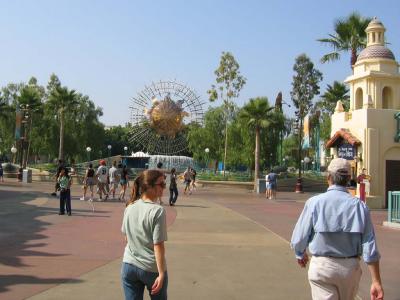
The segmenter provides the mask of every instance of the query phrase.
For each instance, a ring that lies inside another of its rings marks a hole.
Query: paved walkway
[[[204,188],[189,196],[180,195],[176,207],[167,207],[169,240],[166,244],[168,269],[170,278],[169,291],[170,299],[279,299],[311,299],[305,271],[297,267],[288,243],[293,226],[303,205],[303,200],[310,195],[282,194],[282,201],[269,201],[244,190],[232,188]],[[76,186],[73,191],[73,217],[58,216],[58,199],[47,196],[52,186],[38,183],[27,185],[12,183],[0,186],[0,292],[0,299],[122,299],[119,272],[124,243],[119,230],[124,207],[122,203],[114,202],[97,203],[94,214],[88,203],[78,200],[81,190]],[[384,256],[382,260],[387,299],[399,299],[400,290],[396,282],[400,275],[397,266],[399,261],[395,256],[398,251],[400,231],[377,226],[377,232],[380,243],[396,243],[380,248]],[[360,293],[363,297],[369,281],[368,275],[364,274]],[[373,217],[377,223],[384,214],[378,211]],[[388,278],[387,274],[394,275],[392,281]]]

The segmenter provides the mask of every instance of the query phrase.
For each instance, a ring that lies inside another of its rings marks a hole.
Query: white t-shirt
[[[269,176],[267,174],[265,177],[266,182],[268,183],[269,181]]]
[[[96,174],[98,177],[99,182],[103,183],[107,183],[108,174],[108,170],[106,166],[99,166],[99,167]]]
[[[118,183],[119,172],[117,168],[113,166],[112,166],[109,171],[110,183]]]

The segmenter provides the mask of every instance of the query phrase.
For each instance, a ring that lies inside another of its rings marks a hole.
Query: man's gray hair
[[[347,186],[349,181],[350,181],[350,175],[344,174],[339,173],[341,172],[328,172],[329,175],[331,179],[332,183],[332,184],[337,185],[343,186]]]

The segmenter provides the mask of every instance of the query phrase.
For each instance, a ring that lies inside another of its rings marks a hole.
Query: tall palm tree
[[[41,109],[42,105],[42,96],[39,91],[37,85],[27,85],[22,88],[19,96],[17,105],[24,107],[26,111],[26,117],[28,117],[27,123],[25,123],[24,130],[25,139],[23,143],[22,149],[22,165],[25,169],[28,162],[30,150],[31,142],[31,136],[33,121],[33,114]],[[26,138],[28,140],[27,149],[26,146]]]
[[[321,96],[321,100],[316,103],[316,108],[333,115],[336,105],[337,101],[341,100],[346,109],[350,108],[349,107],[349,101],[350,97],[349,94],[349,90],[346,85],[335,80],[332,86],[328,84],[325,93]]]
[[[340,52],[351,52],[351,67],[356,63],[358,52],[359,51],[366,47],[366,35],[365,30],[372,18],[367,18],[361,17],[358,13],[354,12],[346,18],[335,21],[334,26],[334,34],[329,34],[328,38],[317,39],[321,42],[327,44],[333,48],[333,52],[326,54],[321,58],[321,62],[323,63],[340,59]]]
[[[57,112],[58,119],[60,124],[59,139],[59,151],[58,160],[64,160],[64,129],[65,113],[68,109],[68,111],[74,110],[78,104],[77,97],[75,90],[70,90],[66,87],[56,86],[51,92],[49,96],[48,105]]]
[[[260,133],[262,128],[266,128],[270,126],[274,121],[274,114],[273,109],[276,107],[270,107],[268,101],[267,97],[259,97],[251,100],[242,108],[238,116],[245,121],[248,127],[255,130],[255,163],[254,190],[257,186],[257,180],[259,176],[260,162]]]

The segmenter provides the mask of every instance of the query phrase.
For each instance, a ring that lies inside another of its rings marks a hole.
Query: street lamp
[[[87,154],[88,162],[90,162],[90,153],[92,149],[90,148],[92,147],[88,147],[86,148]]]
[[[295,191],[297,193],[301,193],[303,192],[301,170],[302,166],[301,153],[301,134],[302,126],[301,115],[300,110],[296,110],[298,111],[295,111],[296,118],[293,125],[294,133],[294,134],[298,135],[298,155],[297,159],[298,171],[298,177],[296,182]]]
[[[304,175],[304,160],[301,160],[301,166],[302,172]]]
[[[304,160],[305,165],[305,169],[308,170],[308,164],[310,163],[311,159],[309,157],[305,157]]]
[[[13,155],[13,163],[15,163],[15,155],[17,152],[17,148],[13,145],[11,149],[11,151]]]
[[[108,150],[108,163],[110,166],[110,159],[112,146],[110,145],[107,146]]]
[[[125,156],[127,156],[128,147],[126,145],[124,148]]]
[[[209,148],[205,148],[205,150],[204,150],[206,154],[206,168],[208,168],[208,157],[210,149]]]

